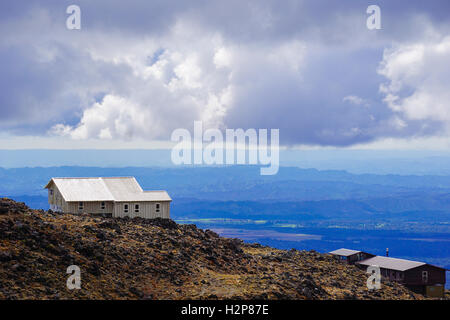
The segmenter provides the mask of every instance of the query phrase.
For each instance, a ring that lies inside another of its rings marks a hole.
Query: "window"
[[[83,210],[84,208],[84,203],[83,202],[79,202],[79,207],[78,208],[79,210]]]
[[[160,211],[160,203],[156,203],[156,212],[159,213]]]
[[[106,203],[105,202],[101,202],[101,210],[105,210],[106,206]]]
[[[422,281],[425,283],[429,282],[428,281],[428,271],[422,271]]]
[[[128,204],[124,204],[124,213],[128,213],[129,211],[129,205]]]
[[[137,213],[139,213],[140,209],[140,208],[139,204],[135,204],[134,212]]]
[[[53,189],[49,189],[49,194],[52,195],[53,195]]]

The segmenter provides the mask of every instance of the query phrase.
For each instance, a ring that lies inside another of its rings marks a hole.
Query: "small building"
[[[342,262],[348,264],[353,264],[356,262],[367,259],[373,257],[374,257],[374,255],[366,252],[355,250],[342,248],[330,252],[330,253]]]
[[[376,266],[380,267],[381,276],[387,279],[401,283],[415,292],[424,294],[431,297],[443,297],[445,289],[446,275],[446,269],[428,264],[423,262],[380,256],[375,256],[364,260],[356,262],[356,264],[363,267]]]
[[[51,210],[58,212],[73,213],[107,214],[113,217],[130,217],[155,218],[159,217],[164,218],[170,218],[170,204],[172,200],[166,191],[144,191],[134,177],[98,177],[94,178],[52,178],[45,187],[48,191],[48,200]]]

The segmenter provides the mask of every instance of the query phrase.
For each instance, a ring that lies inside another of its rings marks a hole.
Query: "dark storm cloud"
[[[222,127],[279,128],[283,144],[313,144],[342,146],[371,141],[381,137],[402,137],[439,134],[445,129],[445,124],[421,110],[421,101],[431,102],[429,97],[444,92],[446,88],[435,85],[432,79],[442,79],[442,72],[437,69],[430,76],[424,68],[417,71],[415,78],[408,78],[408,68],[402,61],[421,52],[408,45],[432,41],[437,47],[420,62],[434,70],[432,56],[446,50],[444,37],[450,34],[449,3],[445,1],[376,1],[382,11],[382,30],[372,31],[366,28],[366,8],[372,1],[206,1],[77,1],[82,11],[82,30],[70,31],[65,29],[66,9],[74,1],[3,1],[0,5],[0,60],[2,64],[0,79],[4,94],[0,97],[0,130],[21,134],[45,134],[57,124],[59,132],[83,138],[105,136],[116,138],[130,137],[130,133],[143,137],[169,139],[171,130],[179,126],[190,127],[195,119],[204,119]],[[152,132],[139,123],[141,117],[152,124]],[[380,84],[392,85],[388,91],[380,92]],[[391,66],[380,73],[381,61]],[[410,92],[398,91],[396,87],[399,83]],[[395,103],[386,103],[385,98],[397,97]],[[385,49],[393,49],[393,55],[385,56]]]

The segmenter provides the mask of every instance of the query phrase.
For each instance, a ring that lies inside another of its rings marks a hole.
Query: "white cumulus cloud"
[[[379,70],[380,74],[386,77],[388,81],[380,86],[380,90],[385,96],[385,101],[392,110],[396,112],[397,118],[397,123],[401,123],[400,127],[404,128],[409,121],[430,121],[441,124],[445,130],[450,130],[450,83],[448,79],[450,72],[450,37],[444,37],[439,40],[405,45],[399,45],[393,48],[385,50],[383,60]]]

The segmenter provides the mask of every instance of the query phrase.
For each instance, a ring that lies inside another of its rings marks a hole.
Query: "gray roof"
[[[49,188],[53,182],[67,202],[92,201],[140,202],[151,201],[172,201],[166,191],[143,191],[134,177],[98,177],[92,178],[52,178],[45,188]]]
[[[378,267],[392,270],[403,271],[415,268],[427,264],[422,262],[401,259],[381,256],[377,256],[357,262],[355,263],[368,266],[371,265],[380,266]]]
[[[353,250],[351,249],[342,248],[330,252],[330,254],[342,256],[349,256],[362,252],[362,251]]]

